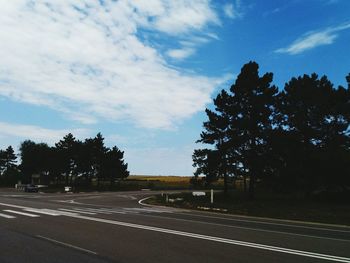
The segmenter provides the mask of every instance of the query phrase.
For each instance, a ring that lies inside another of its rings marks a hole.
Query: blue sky
[[[75,0],[55,1],[15,0],[0,2],[0,147],[4,148],[11,144],[16,148],[26,139],[53,144],[70,131],[79,139],[95,136],[97,132],[102,132],[109,146],[115,145],[124,150],[131,174],[176,175],[192,175],[193,170],[191,157],[206,117],[204,111],[220,89],[230,87],[243,64],[251,60],[259,62],[261,74],[268,71],[274,72],[274,82],[280,89],[291,77],[315,72],[321,75],[326,74],[335,85],[346,85],[345,77],[350,71],[350,0],[272,0],[240,0],[175,0],[118,0]]]

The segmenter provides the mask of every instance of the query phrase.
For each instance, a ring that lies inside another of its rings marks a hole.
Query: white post
[[[168,194],[166,194],[166,203],[170,202],[169,201]]]
[[[211,189],[211,204],[213,204],[214,194],[213,189]]]

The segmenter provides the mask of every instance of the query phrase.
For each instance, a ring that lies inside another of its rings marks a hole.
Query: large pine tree
[[[249,62],[243,66],[235,82],[231,87],[229,92],[222,90],[220,94],[214,100],[215,110],[206,110],[208,121],[204,122],[204,130],[201,135],[199,142],[213,145],[212,149],[218,152],[219,156],[217,166],[221,167],[219,176],[225,179],[225,192],[227,189],[227,179],[229,175],[235,175],[244,173],[248,174],[250,180],[249,187],[251,197],[254,197],[254,191],[257,178],[263,175],[265,168],[265,159],[264,154],[267,150],[267,139],[272,128],[272,116],[274,111],[275,97],[278,92],[277,88],[271,84],[273,75],[270,72],[260,77],[258,71],[259,67],[257,63],[253,62]],[[194,154],[194,161],[202,152],[197,150]],[[206,161],[208,166],[211,159],[202,157],[202,163]]]

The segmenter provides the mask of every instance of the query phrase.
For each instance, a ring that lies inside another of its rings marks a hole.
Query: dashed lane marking
[[[5,214],[1,213],[0,212],[0,217],[7,218],[8,219],[12,219],[17,217],[14,216]]]
[[[47,209],[33,209],[35,208],[31,209],[31,208],[29,209],[23,209],[27,212],[31,212],[41,214],[54,216],[58,216],[62,214],[58,211]]]
[[[30,217],[41,217],[38,215],[32,214],[18,211],[12,210],[2,210],[5,212],[16,214],[17,214]]]

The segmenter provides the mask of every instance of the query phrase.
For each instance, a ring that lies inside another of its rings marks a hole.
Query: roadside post
[[[211,204],[213,204],[214,197],[214,193],[212,188],[211,190]]]

